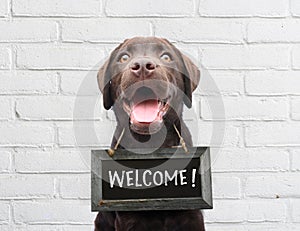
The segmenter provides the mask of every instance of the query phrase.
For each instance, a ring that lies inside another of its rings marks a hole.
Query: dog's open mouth
[[[125,99],[123,102],[123,108],[128,114],[130,118],[130,125],[132,130],[140,134],[151,134],[155,133],[162,127],[163,123],[163,117],[167,112],[169,108],[169,102],[170,96],[164,99],[160,99],[154,92],[154,91],[147,87],[141,87],[137,89],[133,96],[131,100]]]

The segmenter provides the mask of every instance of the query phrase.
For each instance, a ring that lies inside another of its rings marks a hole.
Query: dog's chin
[[[123,110],[127,113],[129,117],[130,129],[134,132],[138,134],[145,135],[150,135],[158,132],[162,127],[164,123],[163,118],[168,111],[170,104],[169,104],[171,97],[166,97],[162,99],[156,95],[151,89],[146,87],[142,87],[136,91],[131,99],[123,99]]]

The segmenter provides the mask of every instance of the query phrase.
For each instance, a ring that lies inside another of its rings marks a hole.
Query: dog
[[[112,52],[109,58],[100,69],[97,76],[99,87],[103,95],[104,108],[108,110],[112,108],[116,117],[117,123],[110,149],[123,148],[127,149],[134,148],[157,148],[162,147],[169,148],[181,144],[191,148],[192,144],[191,134],[182,118],[182,114],[184,103],[189,109],[192,105],[192,93],[198,85],[200,78],[200,71],[192,61],[178,50],[172,43],[165,39],[154,37],[134,37],[123,42]],[[154,211],[122,212],[99,212],[95,220],[95,231],[140,231],[157,231],[161,230],[168,231],[205,231],[202,212],[198,210],[185,210],[183,211]]]

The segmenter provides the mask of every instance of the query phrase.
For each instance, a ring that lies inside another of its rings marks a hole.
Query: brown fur
[[[100,69],[98,75],[99,88],[103,94],[103,102],[106,109],[113,108],[117,121],[117,125],[111,145],[113,148],[124,127],[125,129],[124,136],[121,143],[120,148],[128,148],[170,147],[179,145],[179,138],[173,126],[175,124],[188,146],[192,146],[192,141],[190,133],[182,118],[183,104],[191,108],[192,93],[198,85],[200,77],[200,73],[198,69],[192,62],[167,40],[153,37],[137,37],[126,40],[113,51],[109,59]],[[170,231],[204,231],[204,224],[202,214],[199,210],[187,210],[185,211],[151,211],[129,212],[99,212],[95,222],[95,231],[108,231],[112,230],[123,231],[153,231],[157,231],[161,230]],[[122,93],[131,94],[135,89],[130,89],[130,86],[151,85],[151,81],[160,80],[159,84],[154,85],[150,87],[162,98],[169,92],[172,96],[170,102],[172,106],[163,118],[163,121],[166,131],[160,130],[154,134],[145,134],[141,135],[128,126],[129,120],[129,116],[124,110]],[[153,74],[147,79],[142,75],[137,79],[129,70],[129,64],[125,65],[118,63],[118,58],[121,52],[130,52],[132,61],[146,58],[158,65]],[[163,52],[168,52],[172,57],[172,62],[167,64],[163,63],[158,56]],[[176,88],[172,88],[175,84]],[[147,141],[151,138],[150,142]]]

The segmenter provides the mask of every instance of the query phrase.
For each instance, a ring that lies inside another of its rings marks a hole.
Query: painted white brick
[[[52,224],[44,225],[40,224],[38,225],[32,224],[34,225],[19,224],[21,225],[15,225],[14,228],[15,231],[57,231],[89,231],[93,230],[94,226],[92,225],[85,225],[79,224],[75,225],[71,225],[57,224],[59,225]],[[95,215],[96,217],[96,214]]]
[[[248,73],[247,72],[245,80],[245,85],[246,91],[248,95],[284,95],[289,94],[300,95],[300,72],[296,71],[291,72],[289,71],[252,71]]]
[[[229,0],[225,1],[211,0],[201,0],[200,3],[200,14],[204,16],[235,17],[261,16],[266,17],[283,17],[288,15],[288,10],[289,4],[288,0],[254,0],[250,1],[244,0]]]
[[[225,114],[221,107],[220,110],[217,110],[216,106],[220,100],[213,97],[203,97],[201,100],[201,117],[205,120],[286,120],[289,116],[289,101],[285,98],[280,98],[244,97],[243,98],[237,97],[222,97],[222,101],[224,105],[225,110]]]
[[[38,202],[15,202],[14,206],[15,218],[16,223],[24,223],[22,222],[31,223],[38,223],[42,224],[51,223],[64,223],[91,224],[95,218],[96,214],[91,212],[90,201],[46,201],[44,202],[40,201]]]
[[[204,122],[190,121],[186,121],[186,123],[191,133],[194,145],[199,146],[224,147],[230,147],[235,146],[239,143],[238,127],[232,124],[220,122]]]
[[[129,38],[137,36],[151,36],[150,22],[145,20],[140,20],[124,19],[120,21],[119,19],[100,19],[90,19],[88,20],[84,19],[80,20],[64,21],[62,24],[62,39],[65,41],[78,41],[101,42],[122,42],[125,38]]]
[[[250,197],[276,198],[277,196],[282,197],[300,197],[300,191],[299,178],[298,174],[294,174],[276,175],[272,175],[258,176],[249,176],[246,181],[245,186],[245,194]]]
[[[239,22],[235,22],[222,20],[193,19],[192,19],[177,19],[173,20],[159,20],[154,23],[155,27],[155,36],[168,38],[168,40],[190,42],[202,42],[239,43],[243,43],[243,24]]]
[[[292,201],[291,199],[292,213],[292,221],[294,222],[298,222],[299,224],[300,220],[300,200],[298,199],[293,199]]]
[[[300,69],[300,46],[295,46],[292,51],[292,67],[295,69]]]
[[[31,223],[39,223],[43,224],[54,223],[64,223],[91,224],[95,217],[95,213],[90,212],[90,201],[41,201],[37,202],[15,202],[14,206],[14,210],[15,218],[16,223],[24,223],[22,222]]]
[[[93,68],[98,69],[99,67],[94,65],[98,62],[104,58],[104,49],[78,46],[80,47],[56,45],[45,45],[37,46],[39,45],[30,46],[23,46],[18,47],[17,54],[17,67],[21,69],[89,69]]]
[[[0,145],[9,146],[37,146],[52,145],[54,141],[54,129],[48,126],[43,125],[25,124],[18,124],[2,123],[0,126],[1,133],[0,134]]]
[[[250,42],[285,42],[299,42],[300,40],[300,32],[294,28],[299,28],[300,24],[300,21],[291,20],[287,21],[278,20],[274,21],[264,21],[260,20],[255,22],[250,22],[248,26],[248,30],[247,41]]]
[[[203,66],[209,69],[263,69],[267,68],[282,69],[287,69],[289,66],[289,50],[285,47],[281,45],[275,45],[258,45],[242,46],[238,45],[232,46],[221,46],[202,48],[202,62]]]
[[[300,123],[277,123],[261,123],[250,125],[246,128],[246,146],[285,146],[289,145],[294,146],[300,144]]]
[[[75,145],[80,147],[81,146],[85,147],[86,146],[102,146],[109,147],[112,139],[113,133],[116,126],[115,122],[105,121],[106,122],[100,121],[91,121],[89,122],[83,122],[85,123],[80,122],[76,123],[72,126],[67,125],[63,126],[59,126],[58,132],[59,134],[59,145],[62,146],[74,147]]]
[[[10,215],[10,211],[9,213],[10,208],[9,204],[7,202],[1,201],[0,202],[0,222],[3,223],[8,223]]]
[[[61,77],[60,82],[60,88],[63,94],[68,95],[82,95],[87,96],[94,95],[98,95],[101,93],[100,92],[97,81],[97,75],[98,71],[90,71],[86,72],[82,71],[64,71],[59,73]]]
[[[0,114],[0,120],[7,120],[12,118],[12,101],[10,99],[6,98],[0,97],[0,109],[1,107]]]
[[[125,8],[122,0],[111,0],[106,2],[105,11],[108,16],[117,16],[115,17],[124,16],[130,16],[134,17],[139,16],[145,17],[146,16],[160,16],[164,17],[181,16],[189,16],[193,15],[194,11],[194,1],[190,0],[182,0],[174,1],[170,0],[160,1],[155,1],[147,0],[142,2],[138,0],[130,0],[126,1],[126,6]]]
[[[233,222],[242,222],[246,220],[247,220],[247,213],[248,211],[247,204],[242,201],[238,200],[215,200],[214,203],[214,209],[212,210],[205,210],[204,216],[204,220],[207,222],[222,222],[226,223]]]
[[[0,227],[1,231],[10,231],[10,229],[9,225],[0,225]]]
[[[98,109],[102,107],[99,97],[84,97],[62,96],[36,96],[32,97],[28,97],[19,99],[16,102],[16,111],[21,119],[30,120],[61,120],[96,119],[100,119],[100,110]]]
[[[0,173],[9,172],[10,168],[11,160],[11,156],[10,152],[6,151],[0,151],[1,160],[0,163]]]
[[[89,175],[84,175],[80,176],[76,176],[64,177],[59,179],[59,184],[60,194],[62,198],[67,199],[90,199],[91,195],[91,176]]]
[[[200,79],[201,78],[197,93],[207,95],[220,95],[218,94],[227,95],[239,95],[243,93],[244,91],[244,86],[243,73],[238,71],[239,72],[223,71],[209,71],[203,72],[202,70]]]
[[[34,150],[22,151],[18,151],[15,156],[15,166],[16,172],[21,173],[59,173],[86,172],[90,172],[90,150],[85,150],[79,149],[77,150],[68,150],[38,151]]]
[[[212,180],[213,184],[213,197],[216,198],[236,199],[237,199],[241,197],[241,183],[239,178],[237,177],[224,177],[216,176],[215,178],[214,176]]]
[[[15,20],[13,21],[0,21],[0,31],[5,32],[0,34],[0,42],[41,42],[52,41],[56,39],[57,35],[56,23],[52,21],[22,20]]]
[[[6,70],[10,68],[10,60],[11,52],[9,48],[0,47],[0,69],[2,69]]]
[[[291,0],[291,12],[293,16],[295,16],[299,17],[300,15],[300,2],[296,0]]]
[[[101,5],[99,0],[77,0],[75,5],[73,0],[55,0],[51,1],[43,0],[25,0],[21,1],[15,0],[13,2],[13,15],[18,16],[39,16],[43,17],[48,16],[73,16],[77,17],[92,16],[96,16],[100,14],[100,9]]]
[[[211,149],[212,170],[215,172],[220,172],[251,171],[287,171],[289,168],[289,152],[286,150],[277,149],[273,148],[222,148],[221,150]]]
[[[8,1],[4,0],[0,0],[0,17],[4,17],[7,16],[8,12]]]
[[[34,175],[30,176],[22,176],[18,175],[12,176],[0,176],[0,186],[1,184],[0,198],[9,199],[26,198],[26,199],[30,198],[49,197],[53,196],[54,192],[54,182],[53,178],[45,175],[41,176]]]
[[[300,171],[300,150],[298,149],[294,149],[292,150],[291,151],[291,169],[294,171]]]
[[[284,202],[276,199],[272,200],[261,200],[254,202],[250,202],[249,205],[248,217],[248,221],[253,222],[273,222],[286,221],[287,211],[287,210],[286,206]]]
[[[0,94],[43,94],[56,93],[57,91],[56,80],[57,76],[55,72],[48,72],[42,71],[38,72],[30,71],[11,71],[13,72],[5,71],[0,71]]]
[[[292,119],[296,120],[300,120],[300,99],[298,98],[294,98],[293,100],[292,98],[291,105],[291,115]]]

